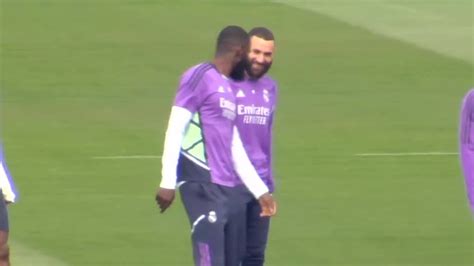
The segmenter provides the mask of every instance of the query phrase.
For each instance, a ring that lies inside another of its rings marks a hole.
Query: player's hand
[[[165,212],[165,211],[172,203],[175,197],[175,189],[173,189],[159,188],[156,194],[155,199],[161,211],[161,213]]]
[[[277,205],[275,200],[271,194],[267,193],[266,193],[262,195],[258,200],[262,210],[260,214],[261,217],[268,217],[273,216],[276,214],[277,210]]]

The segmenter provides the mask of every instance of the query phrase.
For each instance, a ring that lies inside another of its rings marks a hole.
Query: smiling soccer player
[[[267,73],[272,64],[275,50],[275,41],[273,33],[269,29],[262,27],[257,27],[249,31],[250,43],[245,66],[245,76],[242,81],[235,79],[231,83],[233,91],[236,97],[237,107],[237,115],[236,124],[246,151],[253,165],[261,178],[273,193],[274,185],[272,163],[272,143],[274,114],[277,100],[277,84]],[[245,213],[246,221],[243,221],[246,233],[246,243],[242,266],[260,266],[264,264],[266,248],[270,223],[270,217],[260,217],[261,208],[256,200],[250,199],[247,204]]]

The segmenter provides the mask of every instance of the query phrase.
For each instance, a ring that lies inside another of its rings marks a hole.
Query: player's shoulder
[[[474,98],[474,88],[473,88],[469,90],[466,95],[466,98]]]
[[[262,78],[261,76],[261,81],[264,86],[276,93],[278,89],[278,85],[277,81],[270,76],[271,75],[265,74]]]
[[[246,79],[238,80],[230,78],[228,81],[230,86],[233,90],[240,89],[248,87],[250,87],[250,83],[248,79]]]
[[[472,105],[474,104],[474,88],[472,89],[470,89],[465,95],[463,99],[463,101],[465,104]]]
[[[208,62],[204,62],[199,64],[192,66],[185,70],[181,77],[181,82],[196,82],[205,79],[211,78],[214,73],[214,65]]]
[[[470,90],[466,93],[466,94],[463,100],[463,106],[469,110],[474,110],[474,88]]]

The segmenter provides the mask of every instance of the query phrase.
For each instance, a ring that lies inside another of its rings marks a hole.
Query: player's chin
[[[264,71],[265,67],[263,65],[257,64],[252,64],[251,68],[252,72],[257,73]]]
[[[263,67],[262,69],[258,69],[252,68],[251,71],[251,75],[256,78],[258,78],[262,76],[264,71]]]

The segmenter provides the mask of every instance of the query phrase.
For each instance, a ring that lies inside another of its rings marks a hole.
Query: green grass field
[[[280,214],[273,221],[268,253],[268,266],[331,265],[348,266],[474,265],[474,223],[468,207],[457,155],[356,157],[361,153],[457,152],[458,117],[461,97],[473,85],[473,0],[363,1],[268,1],[38,0],[1,0],[1,100],[2,134],[8,163],[21,193],[21,200],[10,208],[11,236],[14,266],[105,265],[191,265],[189,227],[181,204],[176,202],[166,215],[160,215],[152,198],[160,180],[160,159],[100,160],[96,156],[160,155],[168,114],[179,76],[185,68],[212,57],[215,38],[219,30],[227,24],[240,24],[248,29],[259,24],[273,28],[277,38],[278,51],[271,73],[280,83],[280,101],[276,124],[276,166]]]

